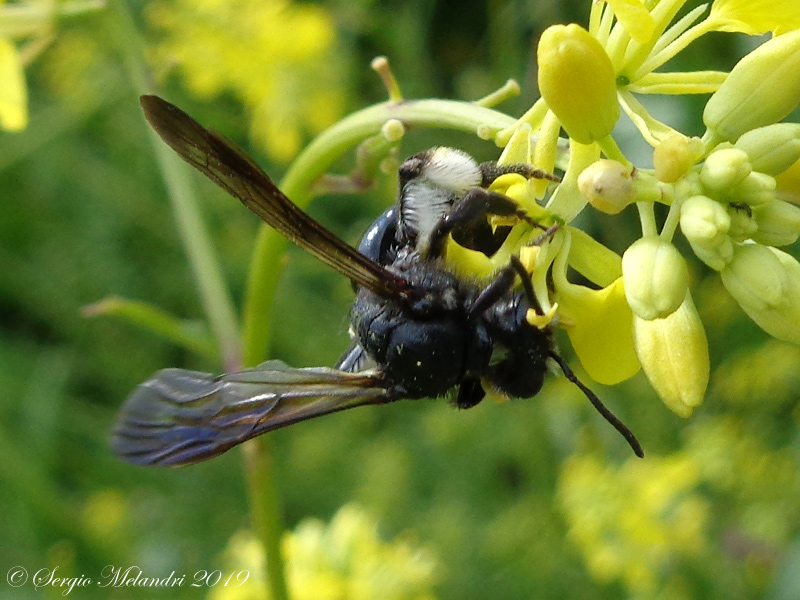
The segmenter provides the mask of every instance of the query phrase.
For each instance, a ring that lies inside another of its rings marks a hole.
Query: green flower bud
[[[729,191],[729,200],[750,206],[756,206],[770,202],[775,198],[776,182],[775,178],[764,173],[753,171]]]
[[[700,173],[700,180],[702,184],[709,192],[719,194],[726,194],[730,188],[742,182],[752,171],[747,154],[743,151],[735,148],[725,148],[711,153],[703,164]]]
[[[774,200],[772,202],[753,208],[753,218],[759,229],[752,236],[753,240],[761,244],[772,246],[782,246],[794,243],[800,235],[800,208],[784,201]]]
[[[399,141],[404,135],[406,131],[406,127],[404,123],[397,119],[389,119],[381,126],[381,133],[386,141],[393,142]]]
[[[774,176],[780,174],[800,159],[800,123],[777,123],[745,132],[735,143],[735,147],[746,152],[754,171]]]
[[[707,340],[703,326],[690,295],[687,290],[684,300],[674,312],[665,318],[648,321],[634,316],[634,334],[637,354],[643,369],[653,387],[667,406],[679,416],[687,418],[703,401],[709,378],[709,360]]]
[[[800,30],[794,30],[773,38],[761,45],[740,60],[717,91],[710,97],[703,114],[703,123],[718,138],[735,142],[744,132],[781,121],[800,103]]]
[[[647,236],[636,241],[624,253],[622,259],[622,271],[626,298],[634,314],[645,320],[649,320],[666,317],[677,309],[684,300],[688,287],[688,271],[685,260],[677,249],[670,243],[657,236]]]
[[[729,211],[718,202],[704,196],[695,196],[686,200],[681,206],[680,227],[696,255],[705,263],[713,269],[718,271],[724,268],[733,257],[733,245],[728,233],[731,223]]]
[[[757,312],[778,306],[782,300],[785,288],[785,275],[779,261],[766,247],[756,244],[743,244],[736,247],[734,253],[734,258],[726,269],[721,272],[722,280],[726,288],[748,314],[752,311]]]
[[[540,39],[537,52],[539,69],[538,78],[540,93],[548,106],[558,118],[568,135],[580,143],[589,144],[610,134],[619,117],[619,107],[616,94],[616,75],[610,59],[600,42],[587,31],[576,24],[552,26],[545,30]]]
[[[702,156],[702,141],[698,138],[690,138],[678,133],[673,133],[656,146],[653,153],[653,162],[655,169],[655,175],[658,180],[667,183],[674,183],[683,177]]]
[[[765,331],[777,339],[800,344],[800,265],[794,257],[777,249],[765,247],[757,244],[745,244],[737,247],[733,259],[728,267],[721,272],[723,284],[740,305],[747,315]]]
[[[636,200],[636,196],[631,179],[632,173],[632,168],[610,159],[602,159],[593,163],[578,176],[578,188],[582,195],[586,197],[591,205],[597,209],[608,214],[616,214],[623,210],[627,205]]]

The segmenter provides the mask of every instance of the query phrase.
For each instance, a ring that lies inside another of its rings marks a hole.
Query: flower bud
[[[776,182],[775,178],[764,173],[753,171],[729,191],[731,201],[733,201],[750,206],[756,206],[770,202],[775,198]]]
[[[766,247],[756,244],[742,244],[735,247],[733,260],[721,273],[723,283],[726,288],[748,314],[752,311],[763,311],[781,304],[785,289],[785,274],[778,260]]]
[[[699,159],[702,154],[702,142],[697,138],[690,138],[675,132],[659,143],[655,148],[653,154],[653,162],[655,169],[655,175],[658,180],[667,183],[674,183],[685,175]]]
[[[637,198],[631,179],[632,168],[610,159],[602,159],[593,163],[578,176],[578,187],[582,195],[587,198],[590,204],[597,209],[608,214],[617,214]]]
[[[735,143],[735,147],[747,153],[750,162],[754,171],[773,176],[780,174],[800,159],[800,123],[777,123],[745,132]]]
[[[552,26],[545,30],[540,39],[537,52],[539,69],[538,78],[540,93],[548,106],[555,114],[570,137],[583,144],[589,144],[610,134],[619,117],[619,107],[616,94],[616,75],[610,59],[600,42],[587,31],[576,24]]]
[[[800,30],[794,30],[768,40],[739,61],[719,88],[711,97],[706,105],[703,115],[703,124],[719,138],[735,142],[744,132],[781,121],[800,103]]]
[[[653,387],[667,406],[679,416],[687,418],[703,401],[709,377],[709,360],[707,340],[705,332],[690,295],[687,290],[684,300],[673,313],[663,319],[645,320],[634,316],[634,334],[637,353],[643,369]]]
[[[747,155],[744,151],[734,148],[725,148],[711,153],[703,164],[700,173],[700,181],[711,194],[725,194],[732,187],[744,180],[753,171]]]
[[[774,199],[772,202],[753,208],[753,217],[758,229],[752,236],[753,240],[758,243],[771,246],[782,246],[794,243],[800,235],[800,208],[786,202]]]
[[[645,320],[649,320],[666,317],[677,309],[685,298],[688,287],[688,271],[685,260],[677,249],[670,243],[654,235],[639,239],[626,250],[622,258],[622,269],[626,298],[635,315]]]
[[[733,245],[728,234],[731,222],[730,214],[720,203],[704,196],[695,196],[686,200],[681,207],[680,224],[681,230],[697,256],[710,267],[718,271],[725,267],[732,258],[733,254]]]
[[[737,247],[734,258],[729,267],[721,272],[723,284],[749,317],[765,331],[777,339],[800,344],[800,263],[792,256],[779,250],[754,244],[745,244]]]
[[[389,119],[381,126],[381,133],[386,141],[391,142],[398,142],[404,135],[406,131],[406,126],[400,119]]]

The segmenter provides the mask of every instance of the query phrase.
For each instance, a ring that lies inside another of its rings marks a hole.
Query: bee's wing
[[[207,373],[176,369],[164,369],[137,387],[124,404],[111,439],[111,448],[124,461],[142,465],[182,465],[194,463],[214,457],[234,446],[265,432],[311,418],[358,406],[390,402],[395,398],[378,372],[352,374],[326,368],[293,369],[278,361],[270,361],[256,368],[218,377]]]
[[[203,127],[179,108],[156,96],[145,95],[139,98],[147,120],[160,137],[186,161],[244,204],[264,221],[292,241],[359,285],[385,297],[408,296],[411,292],[411,287],[406,280],[392,273],[351,247],[309,216],[283,194],[265,172],[236,145],[215,132]]]

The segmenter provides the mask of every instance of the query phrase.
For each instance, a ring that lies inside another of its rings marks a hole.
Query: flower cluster
[[[286,162],[295,156],[306,141],[307,134],[317,134],[340,117],[344,108],[344,66],[335,51],[336,35],[332,16],[319,6],[293,3],[287,0],[237,0],[232,2],[181,0],[175,2],[153,2],[146,8],[149,21],[165,34],[152,55],[156,66],[162,74],[177,68],[190,90],[200,97],[210,97],[229,92],[244,104],[251,119],[251,136],[276,161]]]
[[[377,524],[362,510],[351,504],[341,508],[328,525],[318,520],[308,519],[300,523],[294,531],[285,534],[283,548],[286,560],[286,574],[293,598],[300,600],[348,599],[432,600],[435,562],[428,552],[407,541],[384,542],[377,536]],[[209,594],[209,600],[243,600],[269,598],[266,585],[259,577],[263,570],[264,553],[262,547],[250,531],[241,531],[232,538],[226,551],[225,561],[233,571],[247,570],[254,579],[240,586],[216,586]]]
[[[546,171],[564,170],[563,181],[548,191],[548,181],[526,181],[517,175],[500,178],[494,187],[517,200],[535,219],[563,225],[553,238],[536,248],[529,265],[542,314],[530,315],[531,322],[542,325],[554,319],[567,330],[578,357],[593,380],[613,385],[643,370],[665,403],[677,414],[688,417],[703,400],[709,377],[709,357],[705,331],[691,297],[689,264],[673,240],[679,230],[698,259],[720,274],[723,284],[750,318],[769,334],[781,340],[800,344],[800,262],[778,247],[794,243],[800,234],[800,208],[791,203],[798,199],[800,163],[800,124],[781,122],[800,104],[800,12],[795,3],[786,1],[747,3],[735,0],[716,0],[688,12],[673,23],[685,0],[611,0],[593,3],[588,30],[576,25],[552,26],[543,33],[538,46],[540,99],[518,122],[497,134],[496,141],[505,148],[500,162],[529,162]],[[729,73],[707,71],[679,73],[654,72],[691,43],[710,31],[777,34],[740,60]],[[588,205],[612,215],[633,204],[639,212],[642,234],[620,257],[569,223]],[[653,117],[637,98],[637,94],[693,94],[711,93],[702,117],[707,130],[701,138],[690,137]],[[636,167],[615,143],[613,129],[623,111],[653,149],[652,168]],[[535,237],[538,231],[514,237],[495,260],[501,261]],[[592,288],[568,281],[568,267],[595,284]],[[654,204],[668,206],[666,217],[659,224]],[[560,136],[562,129],[569,138],[568,146]]]
[[[575,454],[562,465],[558,486],[557,502],[567,522],[570,536],[582,554],[594,579],[603,582],[619,581],[626,587],[629,597],[686,599],[697,597],[697,589],[686,582],[684,564],[701,564],[710,581],[729,570],[731,555],[752,566],[793,543],[793,529],[786,526],[786,506],[794,506],[800,490],[797,458],[791,449],[774,450],[764,439],[759,427],[743,419],[729,416],[708,418],[688,428],[685,448],[666,457],[652,457],[646,461],[630,459],[621,465],[606,465],[601,458],[588,453]],[[737,497],[747,508],[718,501],[720,495]],[[727,556],[720,565],[718,545]],[[718,535],[722,523],[728,530]]]
[[[686,452],[663,458],[653,458],[644,462],[632,459],[621,466],[609,466],[591,455],[577,455],[564,462],[559,480],[558,503],[568,522],[570,536],[583,553],[590,573],[594,579],[607,583],[620,578],[633,597],[641,598],[656,597],[655,590],[668,586],[681,560],[695,558],[705,550],[706,531],[710,517],[710,502],[699,493],[701,473],[696,462]]]

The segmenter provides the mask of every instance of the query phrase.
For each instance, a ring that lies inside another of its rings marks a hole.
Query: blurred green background
[[[373,56],[387,54],[406,97],[476,99],[515,77],[524,92],[501,108],[517,116],[536,98],[535,42],[550,23],[586,22],[588,2],[331,1],[312,4],[156,0],[130,3],[143,47],[120,27],[119,4],[49,25],[33,36],[54,36],[26,69],[31,123],[22,133],[0,132],[0,567],[23,566],[29,573],[58,566],[60,576],[97,578],[106,565],[139,566],[149,577],[224,568],[223,553],[232,535],[249,525],[246,488],[239,449],[190,469],[143,469],[119,462],[106,442],[120,404],[135,385],[167,365],[219,372],[220,365],[117,318],[81,316],[83,308],[111,295],[144,301],[187,320],[205,319],[124,58],[141,50],[153,67],[152,89],[251,150],[276,179],[312,135],[346,113],[384,99],[385,91],[368,65]],[[536,399],[457,412],[443,402],[412,402],[352,411],[270,433],[288,528],[311,516],[327,521],[346,503],[365,508],[385,541],[401,538],[436,559],[431,595],[397,595],[455,599],[800,598],[800,489],[796,402],[800,387],[800,349],[771,341],[739,311],[718,282],[695,265],[696,299],[710,339],[713,373],[707,401],[691,420],[682,421],[662,405],[641,375],[615,388],[592,387],[639,436],[649,457],[639,462],[571,384],[553,377]],[[352,297],[349,282],[292,248],[274,307],[276,324],[269,353],[295,366],[331,365],[347,344],[347,313]],[[198,175],[191,177],[237,307],[241,302],[258,220]],[[387,177],[366,195],[315,198],[309,212],[354,245],[374,217],[393,201],[395,182]],[[751,45],[745,37],[714,35],[689,48],[670,68],[729,68]],[[466,134],[413,130],[402,143],[404,156],[435,144],[462,146],[483,160],[497,156],[493,146]],[[702,98],[655,100],[648,104],[663,120],[689,134],[701,133]],[[167,590],[76,588],[73,598],[200,598],[208,590],[184,586]],[[635,218],[604,219],[588,214],[583,225],[606,245],[620,250],[638,223]],[[0,580],[0,598],[60,597],[60,589],[15,588]],[[277,22],[284,39],[258,40],[251,29],[262,19]]]

